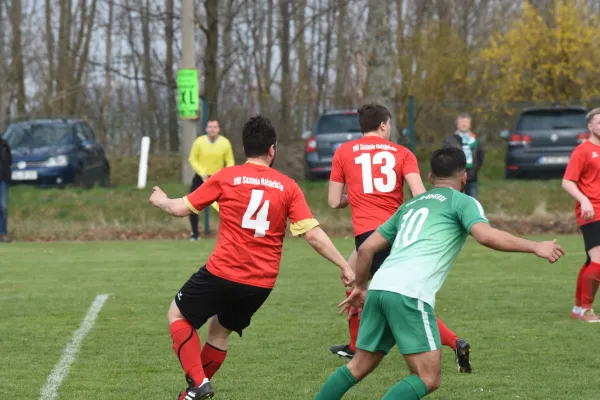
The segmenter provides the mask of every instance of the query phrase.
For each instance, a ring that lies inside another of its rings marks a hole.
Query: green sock
[[[342,398],[345,393],[357,383],[357,381],[347,368],[347,366],[343,366],[338,369],[328,378],[320,391],[315,398],[315,400],[338,400]]]
[[[420,377],[415,375],[411,375],[398,383],[389,390],[384,397],[383,400],[392,400],[396,399],[411,400],[419,400],[427,395],[428,393],[427,387]]]

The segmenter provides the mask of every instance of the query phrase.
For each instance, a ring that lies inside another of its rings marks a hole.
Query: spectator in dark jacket
[[[10,145],[0,136],[0,243],[5,242],[10,242],[7,229],[8,211],[7,213],[8,201],[8,187],[11,176],[11,167],[12,161]]]
[[[446,137],[443,144],[444,148],[459,148],[464,151],[467,161],[467,183],[464,189],[465,193],[477,199],[478,191],[478,170],[482,167],[484,160],[484,153],[483,144],[471,130],[471,115],[463,113],[456,119],[456,130],[454,134]]]

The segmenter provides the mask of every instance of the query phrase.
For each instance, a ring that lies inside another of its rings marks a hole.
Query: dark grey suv
[[[304,132],[303,138],[306,139],[304,159],[305,159],[304,173],[305,179],[324,179],[328,178],[331,171],[332,161],[334,152],[341,144],[351,140],[358,139],[362,136],[358,120],[358,115],[356,111],[348,110],[337,110],[323,113],[319,118],[313,131]]]
[[[512,179],[524,176],[555,175],[564,173],[567,164],[574,148],[590,137],[585,120],[587,109],[579,106],[557,106],[555,107],[533,108],[524,110],[518,117],[515,131],[511,134],[507,133],[508,139],[505,174],[507,179]]]

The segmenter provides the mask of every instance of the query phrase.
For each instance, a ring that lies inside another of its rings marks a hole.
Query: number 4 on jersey
[[[266,200],[257,215],[255,219],[252,219],[259,207],[263,199],[264,191],[262,190],[253,189],[252,192],[249,204],[242,220],[242,228],[255,230],[254,237],[264,237],[270,226],[270,222],[267,220],[270,202]]]

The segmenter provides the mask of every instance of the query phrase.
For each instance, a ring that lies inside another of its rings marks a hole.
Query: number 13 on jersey
[[[374,154],[368,153],[364,153],[355,158],[355,164],[360,164],[362,171],[363,192],[366,194],[374,193],[374,189],[381,193],[388,193],[393,191],[396,185],[397,181],[396,173],[394,169],[396,165],[396,160],[393,154],[387,151],[382,151]],[[381,173],[387,178],[373,178],[373,165],[381,165],[380,169]]]

